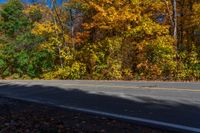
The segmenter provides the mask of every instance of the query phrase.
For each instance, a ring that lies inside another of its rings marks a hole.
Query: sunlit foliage
[[[195,0],[177,0],[177,16],[174,17],[173,6],[172,1],[168,0],[96,0],[70,0],[61,6],[57,5],[56,1],[51,1],[51,8],[42,4],[36,3],[31,5],[23,4],[18,0],[11,0],[7,3],[2,5],[0,11],[0,72],[1,78],[44,79],[104,79],[131,80],[135,79],[142,80],[199,80],[200,76],[200,12],[200,3]],[[173,33],[175,28],[177,29],[177,37],[175,38]],[[176,17],[177,19],[177,27],[174,25]]]

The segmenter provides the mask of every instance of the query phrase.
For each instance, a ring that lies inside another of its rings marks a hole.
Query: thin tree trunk
[[[163,0],[167,8],[167,10],[170,20],[171,26],[174,27],[174,23],[172,14],[168,3],[167,0]]]
[[[63,69],[64,67],[63,61],[60,55],[61,51],[61,46],[56,47],[58,48],[59,57],[60,61],[60,65]],[[54,15],[52,13],[52,17],[55,25],[57,25],[57,21],[55,17],[54,19]],[[56,0],[52,0],[51,2],[53,3],[51,3],[52,5],[53,10],[55,5]],[[58,31],[56,29],[55,33],[56,31],[56,35],[58,35]]]
[[[55,18],[59,25],[60,25],[62,32],[62,37],[63,45],[66,46],[68,45],[66,44],[64,35],[65,35],[64,31],[64,27],[62,23],[62,21],[59,15],[55,5],[56,4],[56,0],[53,0],[52,3],[53,3],[52,7],[54,12],[55,12],[56,18]]]
[[[177,35],[177,5],[176,0],[173,0],[173,19],[174,25],[173,29],[174,27],[173,34],[174,38],[176,42],[177,49],[178,51],[177,38],[178,40]]]
[[[71,31],[71,35],[73,46],[74,51],[75,49],[74,36],[74,22],[72,10],[70,8],[69,12],[70,16],[70,21]]]
[[[179,79],[179,65],[178,52],[179,48],[177,38],[178,40],[177,33],[177,4],[176,0],[172,0],[173,14],[173,21],[174,25],[173,30],[173,36],[175,41],[174,44],[176,48],[176,78]]]

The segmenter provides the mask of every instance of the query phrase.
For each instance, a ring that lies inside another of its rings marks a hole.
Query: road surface
[[[172,128],[182,129],[183,132],[200,132],[200,83],[196,82],[192,83],[182,82],[138,82],[116,81],[81,81],[77,80],[71,81],[70,80],[46,81],[40,80],[42,81],[0,81],[0,95],[4,96],[33,101],[55,105],[62,107],[64,107],[92,113],[103,114],[124,119],[155,124]]]

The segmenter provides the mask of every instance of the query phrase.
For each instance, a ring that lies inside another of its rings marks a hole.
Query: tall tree
[[[72,6],[73,7],[78,7],[77,11],[78,10],[82,10],[83,16],[83,32],[76,34],[79,35],[88,36],[86,41],[95,45],[99,42],[104,43],[101,45],[109,45],[108,49],[106,50],[109,57],[106,63],[110,68],[106,69],[114,69],[110,60],[112,60],[117,64],[121,64],[121,67],[118,68],[119,73],[126,69],[131,70],[134,74],[138,73],[141,75],[145,74],[151,76],[148,78],[154,78],[165,73],[165,71],[160,63],[163,61],[167,65],[171,64],[169,62],[173,57],[169,54],[173,54],[173,39],[169,33],[169,25],[159,21],[158,18],[164,14],[166,14],[167,9],[165,5],[162,0],[151,1],[147,0],[143,1],[132,1],[120,0],[116,1],[108,0],[91,1],[85,0],[74,0]],[[113,53],[112,48],[116,49],[117,47],[120,49],[114,52],[118,53]],[[87,65],[92,66],[88,69],[95,71],[92,67],[98,67],[96,66]],[[158,49],[153,51],[152,49],[155,45]],[[115,47],[117,39],[119,46]],[[153,71],[157,72],[154,77]],[[168,54],[167,58],[163,55]]]
[[[23,4],[18,0],[9,0],[9,2],[3,6],[3,7],[0,13],[1,17],[0,26],[1,31],[8,35],[8,36],[15,37],[19,34],[18,33],[25,31],[28,28],[29,22],[26,16],[24,16],[22,12],[24,8]]]

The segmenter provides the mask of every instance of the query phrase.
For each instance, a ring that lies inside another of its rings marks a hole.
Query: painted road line
[[[57,86],[61,85],[64,86],[68,86],[83,87],[101,87],[112,88],[127,89],[132,89],[153,90],[168,91],[180,91],[195,92],[200,92],[200,87],[198,91],[198,89],[193,89],[177,88],[165,88],[161,87],[149,86],[121,86],[111,85],[107,85],[91,84],[78,84],[80,83],[76,84],[65,83],[63,84],[56,84]],[[41,83],[38,84],[38,83],[31,84],[29,83],[13,82],[15,83],[12,82],[8,82],[12,85],[28,85],[26,86],[41,85],[46,86],[45,84]],[[53,85],[51,84],[50,86],[55,86],[55,84]]]
[[[196,128],[182,125],[175,124],[164,122],[152,120],[136,117],[126,116],[127,115],[122,115],[111,113],[105,112],[94,110],[82,108],[72,107],[71,106],[59,105],[59,107],[65,108],[67,109],[74,110],[87,113],[99,115],[113,118],[121,119],[123,120],[136,122],[143,123],[146,125],[155,125],[159,126],[164,127],[167,129],[173,129],[179,131],[185,132],[186,133],[190,132],[190,133],[194,132],[195,133],[200,133],[200,128]]]
[[[77,111],[91,114],[103,116],[111,118],[119,119],[135,123],[137,123],[145,125],[153,126],[159,128],[159,127],[164,129],[176,131],[184,133],[200,133],[200,128],[190,127],[188,126],[171,123],[170,123],[159,121],[147,119],[144,118],[134,117],[123,115],[111,113],[94,110],[84,108],[80,108],[71,106],[62,105],[58,105],[54,103],[46,101],[47,102],[34,99],[22,98],[21,98],[9,96],[5,96],[5,97],[13,99],[20,100],[37,103],[42,104],[50,105],[53,106],[62,108],[67,109],[74,111]]]
[[[200,92],[200,88],[199,90],[194,89],[190,89],[176,88],[168,88],[152,87],[147,87],[143,86],[145,87],[133,86],[122,86],[110,85],[106,85],[90,84],[63,84],[66,86],[70,86],[85,87],[100,87],[115,88],[119,88],[124,89],[122,88],[129,89],[136,89],[151,90],[156,90],[171,91],[181,91],[196,92]]]

